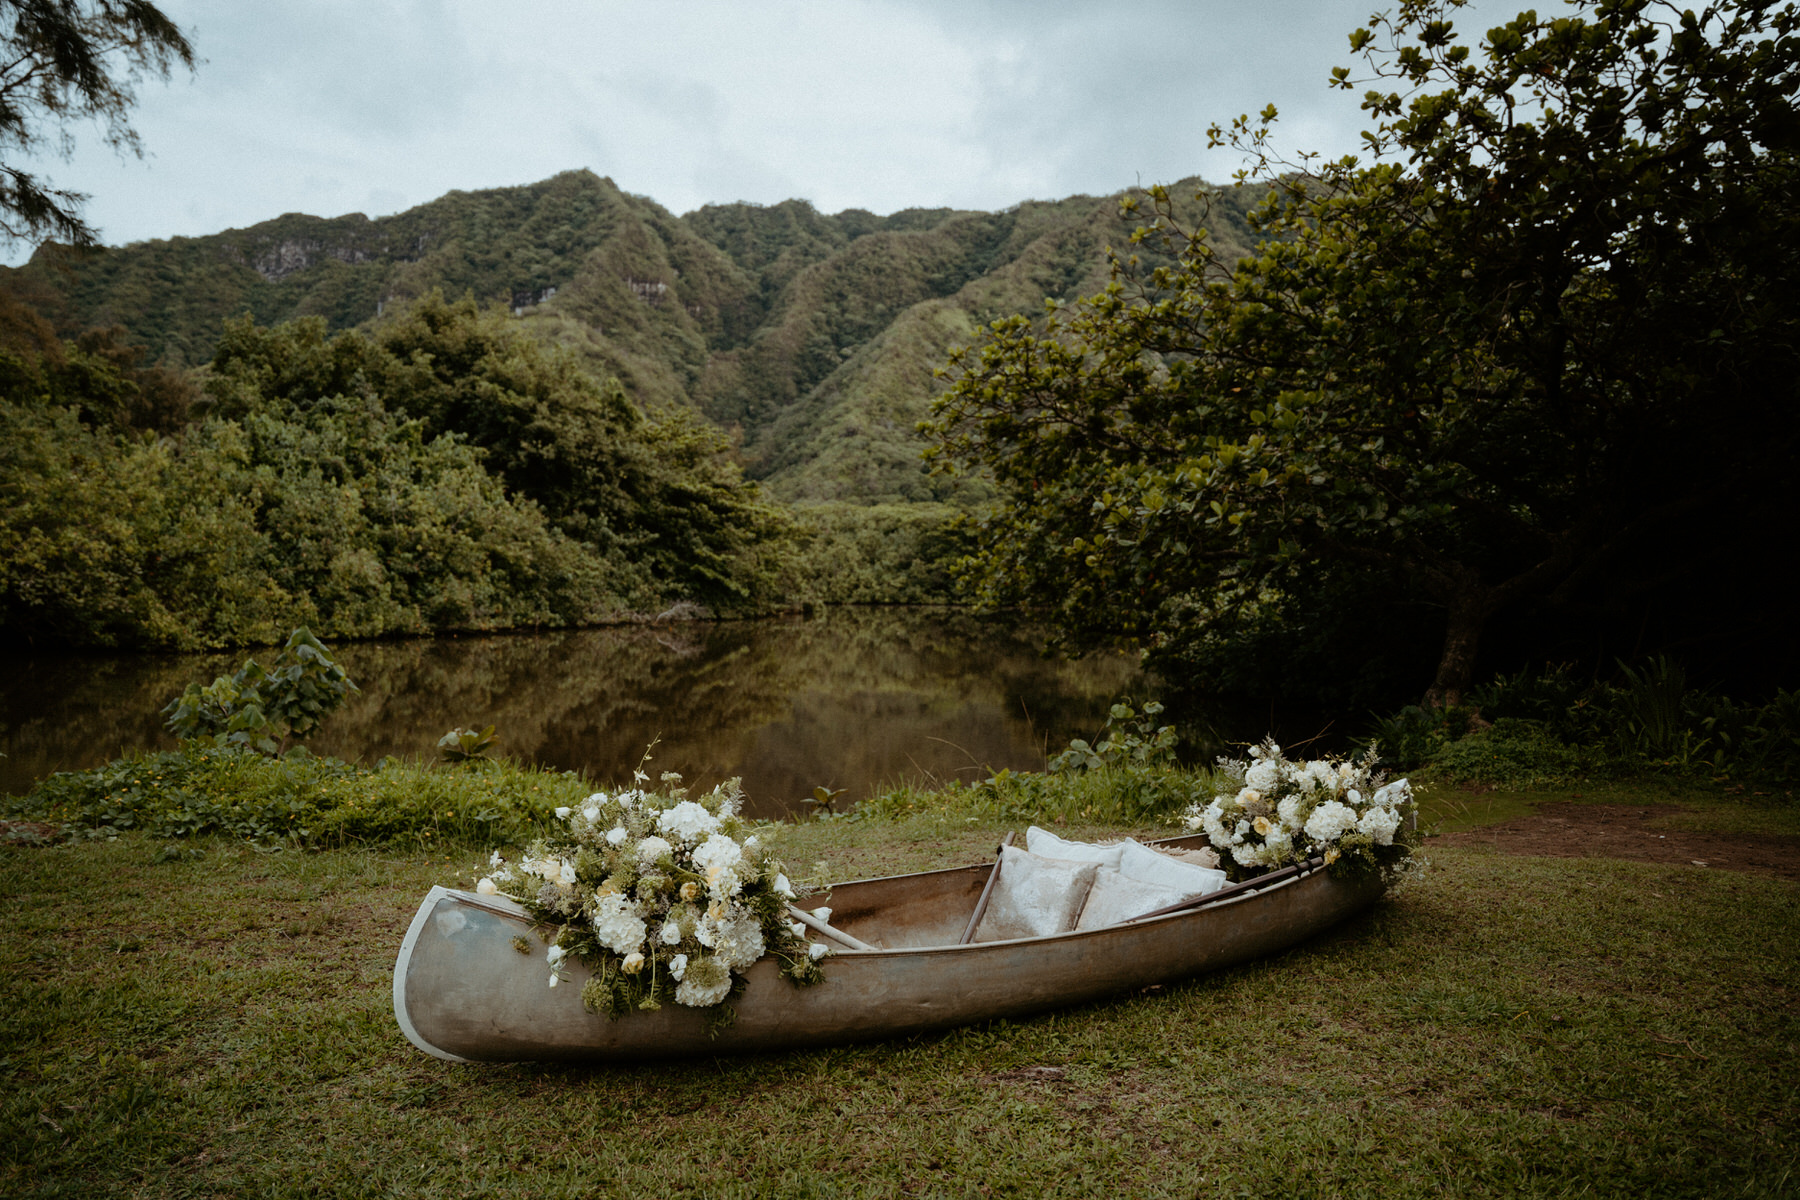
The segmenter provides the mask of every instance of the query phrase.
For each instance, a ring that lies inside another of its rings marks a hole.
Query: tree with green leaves
[[[1005,498],[986,523],[975,576],[988,601],[1048,604],[1076,644],[1135,640],[1184,672],[1219,676],[1235,645],[1341,644],[1324,609],[1431,613],[1440,638],[1427,698],[1454,704],[1468,688],[1484,635],[1498,615],[1621,621],[1654,596],[1725,621],[1781,575],[1755,547],[1762,528],[1800,516],[1792,474],[1800,396],[1800,19],[1792,3],[1726,0],[1695,12],[1645,0],[1587,2],[1565,17],[1523,12],[1470,46],[1451,20],[1463,0],[1408,0],[1350,38],[1374,78],[1363,100],[1372,160],[1281,162],[1270,148],[1274,109],[1211,133],[1250,151],[1245,177],[1268,179],[1254,254],[1224,262],[1201,227],[1182,226],[1164,189],[1123,203],[1152,210],[1133,242],[1173,248],[1177,262],[1148,271],[1121,253],[1110,288],[1039,323],[1004,321],[953,363],[954,383],[934,410],[935,452],[952,468],[990,473]],[[1356,86],[1350,68],[1336,69],[1336,86]]]
[[[0,0],[0,233],[6,240],[38,242],[54,237],[78,246],[95,242],[95,232],[80,215],[86,195],[58,188],[19,164],[47,149],[69,158],[73,149],[72,125],[91,120],[100,124],[105,142],[119,152],[142,156],[142,142],[127,117],[136,100],[135,84],[148,74],[166,79],[178,64],[192,69],[196,58],[187,37],[157,6],[144,0]]]

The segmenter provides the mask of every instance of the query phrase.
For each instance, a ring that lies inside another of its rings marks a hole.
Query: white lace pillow
[[[1174,889],[1128,877],[1118,870],[1102,867],[1096,876],[1080,915],[1076,928],[1082,930],[1094,929],[1116,924],[1188,898],[1186,894]]]
[[[1180,893],[1178,899],[1209,894],[1224,887],[1228,877],[1223,870],[1203,867],[1162,854],[1133,840],[1127,839],[1121,846],[1120,872],[1129,878],[1160,886]]]
[[[1029,826],[1026,835],[1026,848],[1031,853],[1052,858],[1085,862],[1095,862],[1107,867],[1119,868],[1124,843],[1105,846],[1064,840],[1053,833],[1035,826]]]
[[[973,941],[988,942],[1046,935],[1071,931],[1088,895],[1100,865],[1039,856],[1009,845],[1001,852],[999,875]]]

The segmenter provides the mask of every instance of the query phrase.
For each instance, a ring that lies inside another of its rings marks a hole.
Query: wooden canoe
[[[1186,978],[1284,950],[1373,904],[1383,890],[1376,880],[1348,883],[1310,863],[1209,897],[1198,906],[1099,929],[998,942],[957,945],[993,867],[981,865],[840,884],[830,890],[831,925],[878,948],[867,951],[843,950],[825,959],[825,983],[795,989],[767,958],[751,966],[733,1025],[711,1038],[706,1031],[708,1012],[673,1004],[612,1019],[584,1008],[579,995],[590,973],[573,958],[564,967],[567,983],[549,989],[542,947],[524,910],[507,898],[434,887],[426,896],[403,939],[392,987],[396,1018],[406,1037],[424,1052],[452,1061],[624,1061],[691,1054],[766,1051],[872,1040],[1039,1012]],[[1198,836],[1160,843],[1171,847],[1204,844]],[[804,908],[828,902],[823,894],[798,901]],[[527,936],[532,952],[520,954],[513,940]]]

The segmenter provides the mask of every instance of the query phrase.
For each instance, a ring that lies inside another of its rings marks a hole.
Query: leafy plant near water
[[[1156,725],[1154,718],[1164,711],[1162,703],[1152,700],[1144,704],[1141,715],[1128,703],[1122,701],[1112,704],[1101,740],[1091,747],[1085,739],[1073,739],[1066,750],[1049,759],[1048,768],[1053,773],[1101,769],[1111,766],[1157,767],[1173,765],[1178,736],[1173,725]]]
[[[437,744],[443,761],[454,764],[470,764],[489,761],[486,754],[499,742],[495,725],[490,724],[480,731],[458,727],[445,734]]]
[[[272,755],[280,755],[290,742],[309,735],[358,688],[309,628],[301,627],[293,630],[271,669],[265,669],[254,659],[247,660],[234,676],[219,676],[206,688],[193,682],[161,711],[168,716],[167,726],[180,740],[206,746],[244,746]]]

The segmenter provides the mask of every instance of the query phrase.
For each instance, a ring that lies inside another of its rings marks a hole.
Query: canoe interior
[[[991,863],[840,884],[829,890],[800,898],[796,903],[807,911],[824,904],[831,908],[830,924],[877,948],[889,950],[952,946],[959,942],[991,872]],[[1204,833],[1150,843],[1174,849],[1195,848],[1207,844]]]

